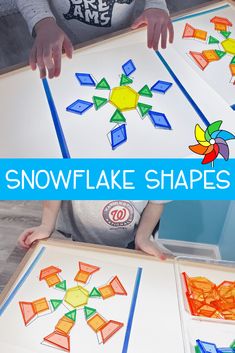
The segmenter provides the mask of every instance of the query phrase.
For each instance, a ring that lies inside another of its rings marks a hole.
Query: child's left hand
[[[160,250],[155,242],[155,241],[148,239],[136,239],[135,242],[135,248],[136,250],[140,250],[150,255],[155,256],[160,259],[163,260],[167,259],[166,258],[166,255],[163,253],[161,249]]]
[[[174,31],[172,23],[170,18],[168,14],[165,10],[159,9],[151,8],[145,10],[134,22],[131,27],[132,29],[136,29],[142,26],[147,25],[147,43],[149,48],[153,48],[156,52],[158,50],[160,38],[161,38],[161,49],[165,49],[167,45],[167,38],[169,32],[169,42],[173,44],[174,36]]]

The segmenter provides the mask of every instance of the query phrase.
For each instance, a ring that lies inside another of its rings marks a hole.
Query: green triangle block
[[[231,33],[232,32],[224,31],[220,31],[220,32],[223,36],[223,37],[227,38],[226,39],[230,37]]]
[[[108,99],[102,97],[94,96],[93,97],[93,102],[96,110],[100,109],[103,106],[108,102]]]
[[[126,122],[126,120],[123,114],[118,110],[116,110],[112,116],[110,120],[110,122],[121,123]]]
[[[89,296],[89,297],[93,297],[93,298],[97,297],[101,297],[101,295],[97,288],[95,286],[90,293]]]
[[[148,112],[148,111],[152,109],[152,106],[147,104],[142,103],[138,103],[137,105],[139,109],[141,116],[144,117]]]
[[[230,346],[230,348],[231,348],[235,349],[235,339]]]
[[[218,44],[219,42],[220,41],[216,38],[212,36],[210,36],[209,39],[208,44]]]
[[[152,97],[153,95],[151,91],[147,85],[146,85],[138,92],[141,96]]]
[[[66,281],[66,280],[63,281],[55,285],[56,288],[66,291],[67,290]]]
[[[102,78],[100,82],[96,85],[96,89],[105,90],[110,90],[110,86],[105,78]]]
[[[84,309],[85,317],[87,321],[95,312],[96,314],[96,309],[89,307],[85,306]]]
[[[201,353],[201,351],[199,347],[200,346],[195,346],[195,353]]]
[[[226,55],[226,52],[219,50],[215,50],[216,54],[218,55],[220,59]]]
[[[127,85],[133,83],[133,80],[132,79],[128,77],[123,74],[122,74],[120,82],[120,86]]]
[[[50,301],[53,308],[55,310],[62,304],[63,300],[51,299]]]
[[[235,56],[234,56],[230,63],[231,64],[235,64]]]
[[[66,317],[74,321],[76,321],[76,317],[77,311],[75,310],[77,309],[73,310],[65,314]]]

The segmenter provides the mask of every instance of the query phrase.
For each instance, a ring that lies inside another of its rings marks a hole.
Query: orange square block
[[[50,276],[46,278],[46,281],[49,287],[55,286],[57,284],[61,282],[61,280],[57,274]]]
[[[80,270],[77,274],[75,278],[75,280],[76,282],[87,283],[88,280],[90,276],[91,275],[87,272]]]
[[[199,39],[205,41],[206,41],[207,36],[207,32],[203,30],[197,29],[195,29],[194,34],[194,38]]]
[[[69,334],[69,333],[73,327],[75,322],[74,321],[70,319],[65,316],[63,317],[61,318],[63,319],[60,319],[55,327],[56,331],[63,332],[61,333]]]
[[[111,285],[109,284],[102,287],[99,287],[98,289],[101,294],[102,298],[105,299],[106,299],[115,295],[115,293]]]
[[[99,314],[95,314],[91,319],[87,321],[87,324],[96,332],[97,332],[105,325],[107,321],[100,316]]]
[[[33,308],[34,310],[37,314],[48,310],[49,308],[48,302],[47,302],[46,298],[42,298],[38,300],[37,300],[33,302],[32,301]]]
[[[227,31],[227,25],[220,23],[216,23],[215,26],[215,30],[220,31]]]
[[[206,50],[202,52],[203,56],[205,57],[208,62],[218,61],[219,59],[219,57],[215,51],[216,50]]]

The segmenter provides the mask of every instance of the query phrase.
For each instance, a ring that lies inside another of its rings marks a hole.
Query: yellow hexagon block
[[[65,302],[75,308],[83,306],[87,304],[89,297],[89,291],[88,291],[84,288],[80,286],[76,286],[78,287],[75,287],[68,289],[64,298]]]
[[[235,39],[229,38],[225,40],[220,44],[223,46],[225,52],[226,52],[232,55],[235,55]]]
[[[135,109],[137,106],[139,95],[135,90],[128,86],[119,86],[121,87],[117,87],[113,88],[110,97],[110,103],[112,103],[115,107],[121,111],[125,111]]]

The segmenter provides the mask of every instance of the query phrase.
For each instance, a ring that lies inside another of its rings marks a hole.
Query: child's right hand
[[[61,71],[61,59],[63,50],[68,58],[72,58],[73,48],[72,44],[70,40],[67,36],[57,24],[53,18],[46,18],[36,23],[35,28],[36,36],[34,44],[31,50],[29,61],[32,70],[34,70],[38,67],[40,74],[40,78],[46,77],[47,73],[49,78],[58,77]]]
[[[35,243],[36,241],[44,239],[49,238],[52,232],[46,226],[42,225],[39,225],[41,226],[26,229],[19,237],[18,239],[18,243],[22,248],[29,249],[31,245]]]

